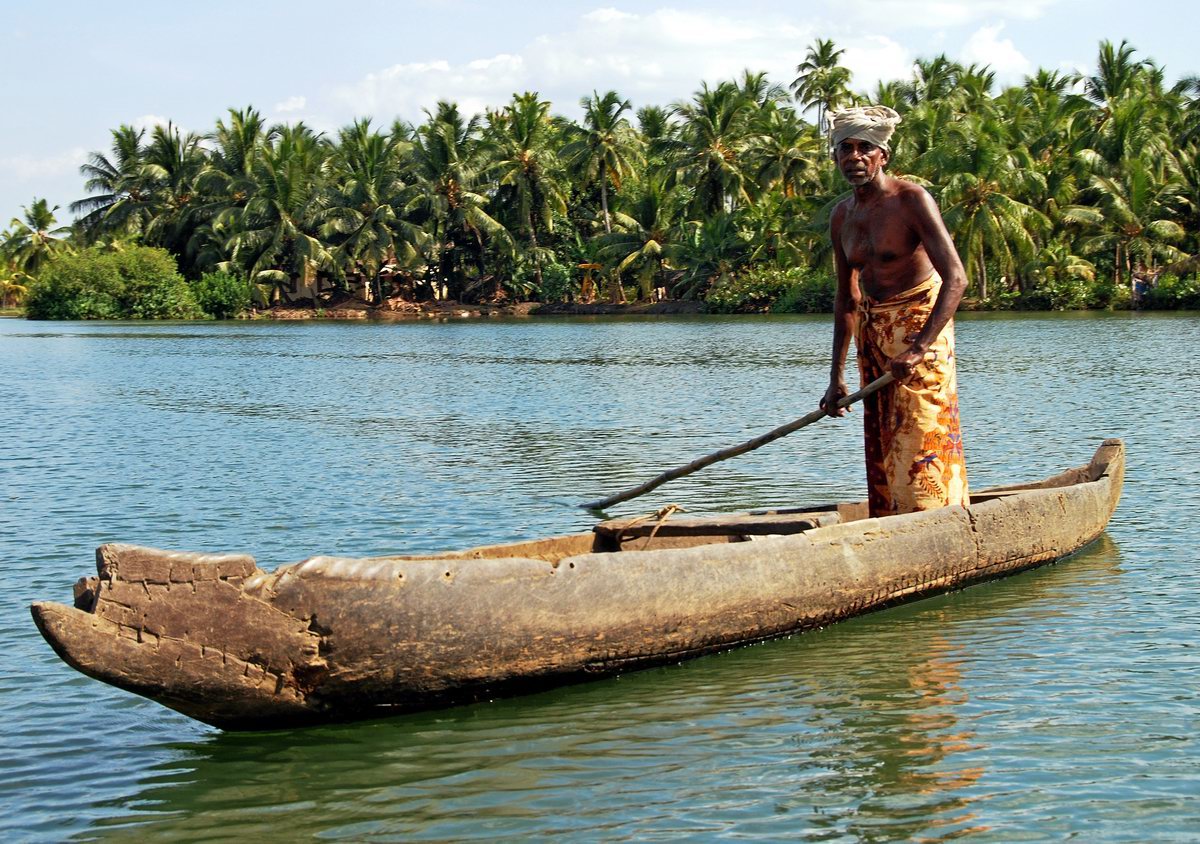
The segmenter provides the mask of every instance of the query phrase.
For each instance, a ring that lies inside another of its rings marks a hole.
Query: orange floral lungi
[[[904,383],[894,383],[864,399],[864,429],[870,514],[875,517],[970,503],[958,408],[953,323],[952,319],[938,336],[925,360]],[[887,372],[889,360],[909,348],[930,316],[942,282],[935,272],[927,281],[892,298],[879,302],[864,296],[860,303],[855,336],[861,380],[864,386]]]

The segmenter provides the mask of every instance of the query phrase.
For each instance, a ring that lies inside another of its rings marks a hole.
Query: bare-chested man
[[[843,416],[848,411],[835,406],[848,392],[842,372],[852,335],[855,339],[863,386],[890,371],[898,381],[863,400],[870,515],[880,516],[969,503],[958,411],[952,319],[967,284],[963,266],[934,201],[922,187],[884,172],[890,156],[889,141],[900,116],[884,106],[851,108],[832,115],[833,151],[837,165],[854,190],[832,213],[831,232],[837,275],[832,366],[829,385],[821,404],[831,416]]]

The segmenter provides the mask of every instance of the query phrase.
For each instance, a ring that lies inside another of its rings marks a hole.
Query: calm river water
[[[802,415],[814,406],[826,378],[830,329],[827,318],[543,320],[391,324],[95,324],[0,321],[2,456],[0,464],[0,696],[0,837],[6,840],[118,839],[223,840],[328,838],[359,840],[781,838],[840,841],[974,837],[980,840],[1193,840],[1200,836],[1200,611],[1196,517],[1200,504],[1196,362],[1198,315],[965,315],[958,323],[962,409],[972,487],[1036,478],[1087,461],[1103,437],[1125,437],[1130,460],[1123,502],[1104,537],[1065,563],[861,618],[825,630],[667,667],[521,698],[367,723],[269,734],[225,734],[68,670],[38,635],[27,610],[34,599],[70,600],[72,582],[94,571],[94,546],[116,540],[180,549],[249,551],[267,568],[327,551],[349,556],[428,551],[587,529],[593,520],[575,506]],[[695,513],[865,495],[857,421],[825,422],[615,509],[614,516],[677,502]]]

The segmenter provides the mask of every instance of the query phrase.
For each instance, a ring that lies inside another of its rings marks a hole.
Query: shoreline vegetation
[[[1200,76],[1167,86],[1162,68],[1127,44],[1100,42],[1095,73],[1076,75],[1041,69],[1018,85],[997,91],[992,70],[939,57],[916,60],[911,77],[857,92],[832,40],[813,42],[786,88],[749,69],[739,79],[703,84],[688,100],[636,109],[616,91],[586,95],[578,122],[558,115],[534,92],[521,93],[501,108],[466,116],[453,102],[439,102],[421,123],[378,126],[365,117],[327,136],[300,123],[269,126],[254,108],[230,109],[209,134],[184,133],[173,125],[113,129],[111,149],[90,154],[71,225],[59,225],[57,208],[36,197],[0,236],[0,313],[20,309],[30,319],[364,318],[482,315],[496,313],[811,313],[831,311],[834,286],[828,234],[829,213],[847,191],[828,154],[827,115],[834,109],[866,101],[891,106],[903,115],[889,171],[925,186],[937,201],[968,272],[968,306],[979,309],[1200,308]]]

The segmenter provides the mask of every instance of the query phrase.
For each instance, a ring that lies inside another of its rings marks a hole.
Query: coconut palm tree
[[[142,151],[141,177],[150,187],[150,218],[143,231],[145,243],[165,247],[178,258],[184,258],[197,226],[204,221],[203,203],[201,195],[200,179],[208,164],[200,135],[190,132],[185,134],[171,123],[154,126],[150,141]]]
[[[747,244],[746,265],[768,264],[779,268],[817,266],[828,253],[828,227],[813,225],[814,212],[807,197],[787,196],[777,191],[764,194],[758,202],[739,211],[738,222]]]
[[[805,110],[815,107],[817,111],[817,129],[823,136],[829,130],[827,116],[829,112],[853,100],[849,87],[852,76],[850,71],[838,63],[845,51],[837,48],[832,40],[818,39],[808,48],[805,59],[796,69],[798,75],[790,85],[795,97]]]
[[[1135,49],[1124,40],[1115,48],[1111,41],[1103,40],[1099,48],[1097,74],[1083,77],[1085,95],[1099,106],[1105,107],[1129,93],[1137,93],[1145,71],[1153,67],[1152,63],[1147,60],[1134,60]]]
[[[679,213],[681,209],[680,190],[670,191],[662,178],[649,178],[632,188],[630,197],[623,199],[617,215],[615,229],[596,239],[597,254],[611,269],[614,288],[609,297],[616,301],[615,293],[622,275],[631,274],[637,279],[640,297],[650,297],[669,260],[674,253]]]
[[[755,72],[747,69],[743,73],[738,87],[744,96],[751,100],[761,110],[772,110],[779,107],[788,101],[790,95],[785,87],[770,82],[766,72]]]
[[[1083,307],[1087,304],[1087,284],[1095,280],[1096,271],[1092,263],[1073,253],[1069,244],[1062,240],[1056,240],[1041,248],[1025,268],[1023,275],[1030,281],[1030,292],[1034,302],[1040,306],[1053,310]]]
[[[682,226],[677,251],[684,268],[683,278],[676,287],[676,294],[681,298],[703,298],[707,291],[716,284],[726,282],[747,264],[751,249],[733,214],[722,213],[697,221],[689,221]]]
[[[22,208],[22,217],[11,219],[9,230],[3,233],[3,238],[0,242],[0,252],[13,264],[10,279],[15,282],[15,274],[36,278],[44,266],[58,253],[70,248],[63,238],[70,230],[66,227],[57,227],[54,213],[59,206],[51,208],[45,199],[35,198],[30,205]]]
[[[278,127],[271,142],[265,144],[252,170],[255,189],[244,207],[227,209],[213,225],[217,232],[229,232],[227,247],[232,263],[244,269],[254,282],[271,286],[273,299],[297,281],[306,283],[312,280],[317,270],[332,265],[331,249],[316,235],[330,201],[327,189],[328,149],[319,136],[302,123],[291,126]]]
[[[239,110],[229,108],[227,125],[224,119],[218,120],[215,130],[205,138],[211,146],[208,165],[200,180],[202,190],[215,205],[217,212],[232,207],[244,207],[256,187],[254,173],[265,146],[277,139],[279,127],[269,129],[260,113],[251,107]]]
[[[80,226],[90,237],[136,235],[142,233],[150,224],[155,212],[152,205],[153,181],[143,169],[143,146],[144,130],[124,125],[112,131],[112,144],[108,155],[98,152],[89,153],[87,162],[79,168],[85,179],[84,189],[91,195],[70,204],[70,212],[79,215]]]
[[[754,186],[748,153],[755,139],[750,130],[750,119],[757,105],[732,82],[724,82],[711,89],[706,82],[689,103],[678,103],[672,109],[681,118],[680,139],[674,159],[676,180],[693,187],[693,211],[699,216],[708,217],[732,210],[740,203],[749,203],[751,199],[748,189]]]
[[[337,144],[332,147],[330,157],[331,207],[322,214],[324,224],[319,232],[324,239],[336,242],[335,265],[341,269],[359,268],[370,284],[375,285],[381,268],[389,263],[411,266],[417,261],[424,238],[423,231],[404,218],[404,209],[410,193],[403,178],[402,167],[412,145],[399,134],[384,135],[371,129],[370,119],[361,119],[340,131]]]
[[[598,184],[600,189],[601,207],[605,232],[610,234],[612,230],[608,196],[609,185],[619,192],[623,180],[644,164],[639,141],[623,114],[631,109],[631,103],[610,90],[601,96],[596,92],[580,101],[584,110],[583,125],[574,129],[572,140],[563,147],[562,155],[587,188]]]
[[[1013,277],[1036,250],[1035,235],[1049,230],[1050,221],[1043,213],[1014,197],[1045,189],[1043,177],[1030,167],[1020,150],[1009,149],[1005,143],[1003,125],[996,120],[974,119],[962,123],[946,140],[945,145],[929,154],[925,159],[945,176],[940,193],[943,218],[958,247],[970,280],[974,281],[979,298],[986,301],[989,293],[987,267],[989,257],[1008,277]]]
[[[1186,232],[1176,219],[1182,203],[1181,188],[1178,182],[1169,178],[1163,162],[1150,156],[1137,156],[1122,161],[1116,176],[1094,175],[1090,187],[1098,208],[1075,208],[1075,219],[1090,223],[1099,230],[1084,242],[1085,251],[1093,253],[1112,251],[1115,283],[1131,283],[1134,269],[1138,265],[1151,269],[1160,261],[1178,261],[1185,256],[1174,244],[1183,240]]]
[[[30,277],[16,267],[16,263],[9,259],[0,270],[0,308],[7,309],[18,306],[28,292],[28,285],[30,281]]]
[[[487,140],[493,163],[491,171],[499,186],[494,205],[506,209],[515,223],[513,228],[524,233],[527,239],[527,250],[532,260],[537,288],[542,286],[541,268],[544,260],[539,242],[539,233],[552,233],[554,214],[565,215],[567,208],[558,158],[551,146],[553,127],[549,115],[550,102],[541,100],[533,91],[515,96],[505,110],[490,114]]]
[[[456,299],[464,288],[466,260],[473,260],[480,277],[486,275],[485,256],[490,243],[497,245],[502,252],[511,252],[512,240],[506,228],[486,211],[487,199],[478,191],[483,163],[480,146],[478,118],[464,119],[455,104],[440,101],[433,113],[426,112],[428,121],[416,129],[406,164],[413,190],[405,209],[430,235],[431,261],[436,267],[436,283],[447,285],[449,295]]]
[[[915,106],[924,103],[944,101],[954,95],[962,68],[960,64],[951,60],[944,54],[940,54],[930,59],[917,59],[914,63],[912,79],[904,85],[905,94],[910,105]]]
[[[680,126],[673,118],[673,110],[659,106],[647,106],[637,110],[638,132],[645,148],[646,171],[655,171],[665,168],[668,157],[678,148]]]
[[[790,109],[772,109],[763,113],[756,122],[756,142],[752,148],[755,161],[755,181],[761,191],[779,190],[786,198],[807,192],[816,178],[817,170],[827,157],[825,142]]]

